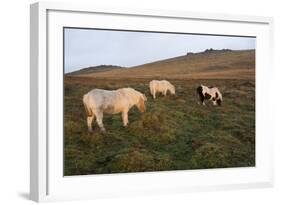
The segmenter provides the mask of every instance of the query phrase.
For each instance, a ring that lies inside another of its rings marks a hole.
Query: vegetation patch
[[[176,95],[159,96],[154,100],[150,97],[147,79],[127,79],[126,81],[117,79],[100,79],[66,76],[64,81],[64,175],[78,175],[133,172],[215,168],[255,166],[255,82],[250,80],[169,80],[176,88]],[[148,99],[146,105],[147,109],[145,113],[140,113],[135,107],[129,111],[129,123],[127,127],[123,128],[121,115],[112,115],[104,114],[103,122],[107,132],[102,134],[95,121],[93,125],[93,134],[88,133],[86,120],[86,116],[82,102],[82,96],[93,88],[110,89],[117,89],[124,87],[131,87],[145,94]],[[222,107],[213,106],[211,101],[206,102],[206,106],[199,105],[196,89],[199,84],[218,86],[223,96]]]

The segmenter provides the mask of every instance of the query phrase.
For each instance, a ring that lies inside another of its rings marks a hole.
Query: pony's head
[[[175,86],[171,84],[170,83],[169,89],[172,95],[175,95]]]
[[[216,104],[220,106],[222,105],[222,95],[218,89],[216,88],[217,89],[216,94]]]
[[[140,93],[139,92],[139,97],[138,101],[136,105],[140,112],[145,112],[146,108],[145,103],[147,100],[146,96],[144,94]]]
[[[141,112],[145,112],[146,108],[145,103],[147,100],[146,96],[140,92],[132,88],[128,88],[130,87],[126,88],[122,88],[118,90],[124,94],[124,95],[128,97],[129,103],[130,101],[131,106],[136,106],[139,110]]]
[[[219,106],[223,105],[222,104],[222,96],[221,93],[216,101]]]

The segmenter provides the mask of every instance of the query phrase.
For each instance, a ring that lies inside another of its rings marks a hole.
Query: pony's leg
[[[167,93],[167,89],[165,89],[164,91],[164,95],[165,97]]]
[[[213,101],[213,105],[216,106],[217,104],[217,102],[215,101]]]
[[[204,100],[204,96],[200,95],[199,96],[199,101],[201,101],[197,103],[200,104],[205,105]]]
[[[151,85],[150,88],[150,93],[153,97],[153,89]]]
[[[128,111],[126,110],[122,112],[122,116],[123,126],[126,127],[128,123]]]
[[[88,130],[89,132],[93,132],[92,126],[92,122],[95,116],[93,114],[92,116],[88,116],[87,118],[87,122]]]
[[[105,132],[106,131],[103,124],[103,113],[102,112],[98,112],[96,115],[96,121],[102,132]]]
[[[204,99],[202,99],[200,100],[201,104],[205,106],[206,105]]]
[[[156,92],[157,91],[153,90],[153,99],[157,98],[156,97]]]

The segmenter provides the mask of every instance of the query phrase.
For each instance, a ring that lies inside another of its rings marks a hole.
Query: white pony
[[[204,100],[211,100],[213,103],[213,105],[217,105],[221,106],[222,100],[222,95],[217,87],[209,87],[202,85],[200,85],[197,89],[197,91],[200,101],[204,106],[205,104]]]
[[[171,91],[169,92],[174,95],[175,93],[175,89],[174,85],[172,85],[169,81],[165,80],[160,80],[162,81],[157,80],[154,80],[150,81],[149,86],[150,88],[150,92],[154,99],[156,98],[156,95],[158,92],[163,94],[165,97],[167,93],[167,91]]]
[[[120,89],[111,91],[107,90],[98,89],[94,89],[89,92],[83,96],[83,102],[87,115],[87,119],[88,131],[92,133],[92,122],[96,116],[96,121],[102,132],[106,132],[103,124],[103,112],[107,113],[112,114],[122,113],[123,126],[126,127],[128,123],[128,112],[135,104],[141,112],[144,112],[146,108],[145,107],[145,102],[147,99],[145,95],[131,88],[122,88]]]

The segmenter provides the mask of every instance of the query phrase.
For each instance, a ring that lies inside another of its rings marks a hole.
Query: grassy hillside
[[[130,68],[118,68],[100,72],[93,71],[76,73],[64,76],[64,175],[72,175],[136,172],[147,171],[178,170],[255,166],[255,50],[239,51],[222,50],[220,51],[208,50],[201,53],[187,55]],[[82,101],[83,95],[92,89],[96,88],[112,90],[124,87],[131,87],[145,94],[148,99],[146,113],[141,113],[135,108],[130,110],[128,127],[123,128],[120,114],[114,115],[104,114],[103,122],[107,132],[102,134],[95,121],[93,124],[94,132],[90,135],[87,128],[86,117]],[[212,106],[212,102],[207,102],[205,106],[199,105],[196,90],[200,84],[218,87],[223,95],[222,107]],[[156,78],[169,80],[176,88],[176,96],[158,96],[154,101],[149,93],[148,81]]]
[[[171,79],[238,79],[254,79],[255,73],[255,50],[249,50],[235,51],[229,50],[206,50],[205,52],[197,53],[190,53],[187,55],[169,59],[146,64],[135,67],[125,69],[121,68],[104,72],[81,74],[80,76],[86,77],[105,78],[116,78],[117,75],[120,78],[152,78],[156,79],[160,78]]]
[[[99,66],[94,66],[85,68],[75,71],[68,73],[67,74],[68,76],[83,75],[91,74],[95,73],[108,71],[116,69],[118,69],[123,68],[119,66],[107,65],[101,65]]]

